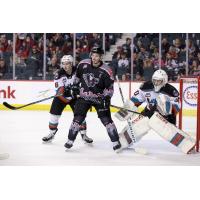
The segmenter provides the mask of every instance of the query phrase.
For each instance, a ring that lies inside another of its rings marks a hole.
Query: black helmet
[[[104,54],[104,50],[99,46],[95,46],[91,49],[91,53],[93,53],[102,54],[100,55]]]

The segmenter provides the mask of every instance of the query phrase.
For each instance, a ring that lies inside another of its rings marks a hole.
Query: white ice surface
[[[148,155],[142,155],[135,153],[133,149],[125,150],[117,155],[112,149],[112,144],[109,139],[106,130],[97,117],[96,113],[89,112],[87,116],[88,132],[88,136],[92,137],[94,141],[93,145],[84,144],[79,135],[76,140],[72,149],[68,150],[65,150],[64,145],[67,139],[68,130],[73,116],[71,112],[64,112],[60,120],[59,128],[54,141],[50,144],[43,144],[41,138],[48,134],[48,129],[49,113],[46,111],[0,111],[0,153],[9,153],[10,157],[5,160],[0,160],[0,165],[9,166],[25,166],[29,165],[33,166],[38,165],[44,165],[48,166],[55,165],[97,165],[114,166],[143,165],[141,166],[158,165],[187,166],[200,165],[200,154],[185,155],[180,150],[153,133],[150,133],[143,138],[137,145],[139,147],[143,147],[147,149],[149,153]],[[121,123],[113,117],[119,132],[126,123]],[[187,118],[185,124],[194,124],[194,118]]]

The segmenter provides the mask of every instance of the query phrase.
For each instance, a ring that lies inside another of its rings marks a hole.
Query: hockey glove
[[[77,97],[80,95],[80,91],[78,86],[75,85],[71,87],[71,95],[73,99],[79,98]]]

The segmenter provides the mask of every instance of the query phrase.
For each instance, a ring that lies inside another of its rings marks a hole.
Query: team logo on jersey
[[[97,84],[99,83],[99,78],[95,78],[93,73],[88,73],[90,74],[86,73],[88,74],[83,74],[83,78],[85,82],[88,87],[93,87]]]
[[[65,78],[63,78],[63,83],[66,83],[67,81],[67,79]]]

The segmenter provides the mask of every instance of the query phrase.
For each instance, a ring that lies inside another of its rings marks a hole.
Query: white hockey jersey
[[[76,85],[75,84],[75,80],[76,78],[75,69],[76,71],[75,67],[73,67],[72,74],[70,75],[67,74],[63,68],[59,69],[55,74],[54,83],[55,89],[57,94],[61,94],[62,96],[57,97],[62,101],[66,103],[67,103],[72,100],[71,90],[72,86]]]
[[[151,80],[146,82],[144,82],[139,89],[135,91],[133,96],[131,97],[131,101],[137,106],[138,106],[145,102],[147,103],[147,108],[155,106],[157,103],[157,101],[156,100],[159,94],[163,94],[167,96],[170,101],[170,102],[172,105],[172,111],[175,115],[180,110],[179,99],[179,93],[176,88],[169,84],[167,83],[164,87],[163,86],[159,92],[155,92],[154,90],[154,86]]]

